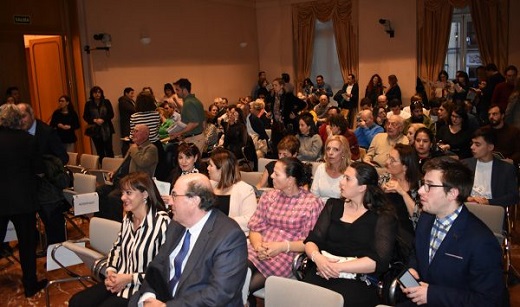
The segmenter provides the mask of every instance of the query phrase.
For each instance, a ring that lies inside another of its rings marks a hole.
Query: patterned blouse
[[[318,198],[308,191],[300,188],[298,195],[290,197],[279,190],[274,190],[264,193],[260,199],[256,210],[248,224],[248,228],[252,231],[259,232],[265,242],[302,241],[306,238],[309,232],[313,229],[319,215],[324,206],[323,202]],[[266,277],[273,275],[287,277],[291,276],[291,267],[295,252],[285,253],[281,253],[274,257],[261,261],[257,257],[256,252],[250,243],[248,260],[252,262],[259,271]]]
[[[133,274],[132,281],[116,295],[128,299],[137,291],[144,280],[145,272],[148,265],[157,254],[161,245],[165,243],[166,237],[166,230],[170,220],[168,214],[164,211],[157,211],[154,215],[153,210],[149,210],[147,215],[137,230],[133,231],[132,221],[127,216],[123,220],[121,231],[112,248],[108,256],[108,266],[107,271],[111,270],[120,274]]]

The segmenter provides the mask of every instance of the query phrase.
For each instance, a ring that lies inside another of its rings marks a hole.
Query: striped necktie
[[[174,275],[170,281],[169,282],[170,292],[173,293],[173,291],[178,282],[179,282],[182,271],[182,264],[184,260],[188,253],[190,245],[190,239],[191,235],[189,231],[190,230],[186,230],[182,246],[177,256],[175,257],[174,262],[174,271],[175,269]]]

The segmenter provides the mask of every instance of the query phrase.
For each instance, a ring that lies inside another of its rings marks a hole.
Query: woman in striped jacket
[[[106,270],[106,278],[104,282],[86,289],[74,295],[69,302],[69,306],[128,306],[128,300],[139,288],[144,279],[145,272],[148,265],[157,254],[160,247],[166,240],[165,233],[170,220],[163,201],[155,185],[148,174],[140,172],[136,172],[128,175],[122,179],[120,184],[122,193],[121,197],[126,215],[123,221],[121,231],[108,256],[108,266]]]

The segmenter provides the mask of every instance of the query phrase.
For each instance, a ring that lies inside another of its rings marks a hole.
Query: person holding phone
[[[489,228],[463,205],[472,190],[472,172],[459,161],[449,157],[438,157],[430,160],[424,165],[425,175],[419,190],[423,211],[417,224],[415,241],[416,253],[410,258],[409,272],[420,285],[405,283],[414,281],[409,278],[401,278],[402,292],[410,299],[397,306],[413,306],[425,304],[432,306],[500,306],[503,302],[506,289],[502,274],[502,255],[499,243]]]

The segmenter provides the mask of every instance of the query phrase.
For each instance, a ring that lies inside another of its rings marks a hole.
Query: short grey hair
[[[22,126],[22,114],[20,110],[17,105],[11,104],[5,104],[0,107],[0,126],[12,129],[18,129],[16,130],[22,129],[21,124]]]

